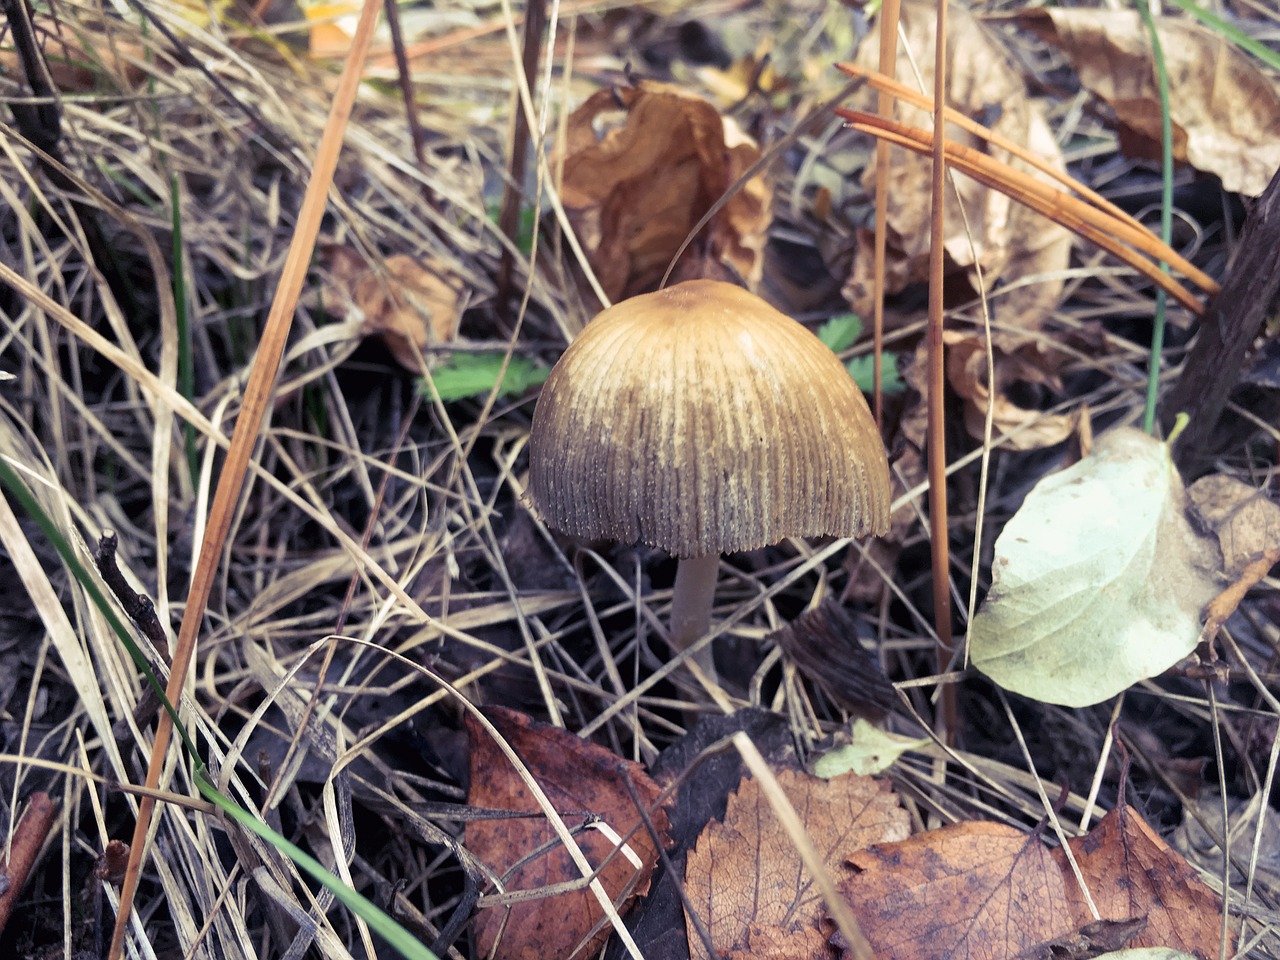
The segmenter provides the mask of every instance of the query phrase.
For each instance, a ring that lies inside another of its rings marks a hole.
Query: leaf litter
[[[335,641],[341,650],[328,677],[307,660],[318,639],[334,631],[371,636],[458,681],[469,698],[561,714],[600,750],[562,731],[511,735],[529,751],[534,777],[554,784],[569,757],[564,805],[581,839],[603,857],[617,846],[582,816],[589,809],[611,829],[627,819],[630,795],[578,795],[594,779],[645,778],[622,756],[664,761],[664,747],[681,729],[680,675],[652,683],[662,645],[644,625],[658,623],[670,582],[660,560],[627,546],[577,551],[543,531],[520,508],[522,449],[537,366],[553,361],[566,331],[590,310],[553,279],[564,266],[542,244],[539,265],[516,260],[530,310],[518,322],[490,278],[501,245],[486,215],[498,177],[511,64],[497,7],[413,11],[427,53],[415,62],[415,83],[427,127],[428,165],[416,169],[401,110],[389,105],[379,79],[369,81],[349,135],[326,237],[385,279],[402,275],[411,296],[365,289],[354,277],[341,292],[369,316],[427,293],[414,275],[442,278],[457,298],[437,311],[416,308],[404,342],[436,352],[505,346],[521,328],[513,359],[529,358],[535,372],[493,409],[462,398],[422,413],[413,365],[360,345],[326,305],[302,309],[300,341],[287,360],[259,475],[238,519],[190,713],[212,742],[281,745],[253,767],[234,753],[221,774],[429,942],[467,953],[449,913],[463,895],[455,843],[485,831],[453,825],[437,803],[528,808],[514,793],[485,799],[483,782],[504,767],[478,758],[427,672],[391,675],[397,666],[368,647]],[[147,465],[167,424],[155,411],[174,402],[173,333],[153,319],[160,291],[175,289],[163,260],[136,258],[136,237],[167,230],[170,174],[179,178],[188,289],[196,345],[196,452],[214,467],[334,77],[285,49],[223,25],[211,32],[192,19],[169,20],[180,42],[122,19],[110,21],[110,44],[95,39],[105,23],[77,8],[38,14],[56,68],[123,52],[128,70],[100,64],[54,81],[81,95],[66,102],[70,156],[93,155],[98,166],[76,169],[129,214],[104,214],[138,299],[121,311],[109,286],[82,264],[94,264],[77,228],[63,235],[46,226],[80,220],[68,194],[31,175],[26,154],[5,154],[7,264],[17,264],[23,304],[42,304],[43,315],[5,301],[5,455],[37,473],[75,532],[121,531],[121,564],[165,618],[180,603],[205,484],[183,459]],[[811,603],[844,597],[844,638],[897,683],[908,708],[928,714],[916,653],[926,642],[911,559],[918,555],[922,534],[909,497],[894,553],[858,585],[809,546],[791,545],[722,564],[723,603],[735,615],[732,656],[744,658],[734,693],[773,725],[730,719],[812,755],[871,691],[886,732],[920,733],[876,673],[861,687],[814,644],[777,665],[786,630]],[[654,81],[627,82],[622,64],[645,64],[651,36],[681,34],[697,19],[705,34],[734,39],[732,86],[700,90],[693,78],[676,93],[709,97],[708,146],[691,156],[647,126],[642,136],[667,144],[659,153],[683,159],[642,172],[674,221],[645,225],[662,243],[627,250],[624,203],[601,237],[625,252],[624,284],[649,283],[669,239],[736,173],[718,152],[739,144],[729,114],[766,150],[791,128],[812,92],[838,84],[829,64],[850,55],[855,19],[843,7],[769,26],[762,4],[730,10],[691,8],[680,23],[647,10],[611,11],[578,20],[576,62],[557,60],[554,96],[574,103]],[[990,282],[1013,288],[993,301],[1011,350],[998,353],[996,399],[983,398],[976,345],[958,344],[962,362],[951,380],[972,425],[988,401],[1028,435],[1040,412],[1020,400],[1032,387],[1107,411],[1132,408],[1136,352],[1122,345],[1129,324],[1150,309],[1144,292],[1128,289],[1120,272],[1029,221],[1010,226],[1020,207],[1001,207],[968,184]],[[145,935],[158,949],[211,950],[231,956],[294,953],[314,944],[326,956],[363,955],[358,933],[342,913],[314,906],[288,864],[232,835],[236,859],[183,818],[166,815],[158,830],[165,854],[153,861]],[[745,194],[754,200],[730,216],[727,205],[687,256],[685,269],[722,270],[767,292],[809,323],[847,313],[850,304],[831,294],[866,265],[854,264],[839,211],[825,211],[802,156],[822,153],[828,131],[809,134]],[[52,570],[44,611],[66,602],[80,627],[51,625],[58,668],[72,672],[79,708],[56,670],[39,670],[31,610],[4,615],[27,687],[2,682],[9,717],[23,717],[26,756],[68,760],[126,783],[132,773],[124,759],[146,743],[145,730],[116,748],[110,722],[126,720],[136,702],[131,670],[62,573]],[[913,811],[982,817],[992,805],[1026,822],[1039,815],[1019,770],[993,761],[1009,728],[984,712],[980,682],[962,679],[977,718],[966,754],[983,774],[950,766],[942,782],[911,753],[886,768]],[[1005,68],[1001,40],[958,24],[959,106],[991,122],[1024,115],[1026,78]],[[1106,123],[1079,103],[1036,101],[1074,166],[1128,190],[1129,172],[1111,159]],[[66,821],[72,890],[83,877],[102,905],[103,883],[89,877],[81,850],[106,850],[130,809],[118,795],[84,790],[87,780],[68,780],[74,811],[100,801],[105,814]],[[491,860],[536,889],[528,903],[557,904],[576,895],[544,884],[580,882],[545,834],[514,837]],[[1022,368],[1020,324],[1061,337],[1059,323],[1108,325],[1092,364],[1057,359]],[[1077,754],[1090,752],[1098,714],[1022,706],[1043,726],[1042,754],[1055,758],[1050,741],[1064,739]],[[1265,573],[1229,631],[1261,668],[1270,654]],[[1169,749],[1188,764],[1203,750],[1206,704],[1160,700],[1176,718]],[[720,756],[721,727],[656,779],[682,796]],[[997,458],[993,473],[1002,507],[1048,462],[1032,448]],[[1239,565],[1264,560],[1268,547],[1252,532],[1266,520],[1228,523],[1215,535]],[[538,956],[566,955],[601,918],[587,898]],[[788,955],[786,922],[734,924],[748,951]],[[920,242],[921,195],[904,176],[897,230],[904,249]],[[954,539],[967,536],[971,478],[958,460],[972,450],[954,446]],[[61,920],[38,903],[3,935],[8,950],[22,927],[64,942]],[[653,921],[659,925],[650,957],[678,956],[686,948],[681,913]],[[953,304],[972,294],[972,256],[954,235]],[[1064,934],[1029,946],[1059,958],[1067,944],[1099,942],[1078,916]],[[1175,904],[1186,870],[1150,854],[1152,869],[1170,881],[1156,893]],[[1217,264],[1223,256],[1215,222],[1196,235],[1197,263]],[[855,149],[834,161],[855,199],[864,169]],[[590,132],[600,144],[631,121],[607,106]],[[110,331],[119,353],[96,353],[77,316]],[[335,744],[359,744],[358,773],[328,775],[339,762]],[[1265,504],[1270,487],[1252,447],[1249,494]],[[632,904],[636,925],[657,916],[656,890]],[[27,764],[4,789],[21,791],[44,774]],[[831,927],[822,916],[798,935],[829,957],[834,948],[806,938]],[[499,374],[486,366],[468,382],[487,395]],[[154,105],[156,121],[137,129],[136,101]],[[483,822],[546,828],[541,815]],[[46,858],[47,889],[57,890],[59,858]],[[667,176],[703,192],[663,194]],[[1245,776],[1231,781],[1234,801],[1257,786]],[[1065,289],[1056,275],[1064,265],[1082,269]],[[912,23],[913,45],[927,33],[927,13]],[[1151,772],[1150,802],[1168,804]],[[68,733],[86,733],[84,749],[71,751]],[[70,929],[76,945],[92,944],[92,932]],[[638,852],[648,833],[641,828],[627,842]],[[1005,86],[965,71],[1002,73]],[[169,789],[189,792],[181,768]],[[507,909],[488,899],[477,917]],[[118,370],[102,371],[103,357],[116,357]]]

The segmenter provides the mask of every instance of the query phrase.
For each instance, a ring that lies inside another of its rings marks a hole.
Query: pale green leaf
[[[1195,955],[1167,947],[1148,947],[1127,949],[1099,954],[1095,960],[1195,960]]]
[[[451,401],[486,395],[491,392],[501,372],[504,354],[500,352],[456,353],[432,370],[431,377],[442,400]],[[544,382],[549,374],[549,368],[518,355],[512,357],[499,391],[501,395],[517,394]],[[423,382],[423,393],[430,396],[430,388]]]
[[[868,393],[874,389],[874,357],[868,354],[852,358],[845,366],[861,390]],[[882,365],[882,394],[891,395],[904,391],[906,385],[898,371],[895,353],[884,353]]]
[[[821,325],[817,331],[818,338],[834,352],[838,353],[851,347],[857,340],[863,330],[863,323],[858,315],[850,313],[833,316]]]
[[[828,780],[849,773],[867,776],[879,774],[890,767],[903,753],[926,746],[932,742],[929,738],[918,739],[906,737],[882,730],[860,717],[853,723],[850,743],[835,748],[814,760],[812,771],[815,776]]]
[[[974,665],[1002,687],[1041,701],[1081,707],[1106,700],[1134,683],[1159,674],[1193,651],[1199,637],[1201,608],[1217,593],[1214,574],[1220,563],[1215,545],[1192,529],[1184,514],[1185,494],[1166,445],[1136,430],[1117,428],[1099,439],[1090,457],[1038,483],[995,543],[991,591],[969,630],[970,656]]]

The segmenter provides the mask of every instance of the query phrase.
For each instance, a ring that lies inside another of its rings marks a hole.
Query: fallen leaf
[[[1089,960],[1119,949],[1128,943],[1144,929],[1147,922],[1145,918],[1118,921],[1102,920],[1091,922],[1072,934],[1045,942],[1019,954],[1013,960]]]
[[[1224,560],[1224,571],[1230,578],[1238,577],[1248,565],[1280,542],[1280,506],[1270,500],[1265,491],[1226,475],[1208,475],[1196,481],[1187,492],[1193,511],[1203,526],[1216,535]]]
[[[1167,71],[1175,157],[1200,170],[1218,175],[1228,191],[1260,196],[1280,162],[1280,94],[1273,83],[1230,41],[1194,22],[1174,17],[1157,17],[1156,21]],[[1121,146],[1147,157],[1158,156],[1161,139],[1161,111],[1149,33],[1137,12],[1054,8],[1031,10],[1017,15],[1017,20],[1066,52],[1085,87],[1112,106],[1122,127]]]
[[[852,773],[864,776],[876,775],[889,768],[903,753],[924,747],[933,742],[928,738],[910,738],[883,730],[859,717],[852,725],[848,743],[837,746],[817,757],[812,764],[813,775],[828,779]]]
[[[1255,892],[1273,899],[1280,895],[1280,813],[1273,807],[1233,798],[1228,801],[1231,807],[1226,836],[1230,857],[1230,882],[1233,888],[1247,883],[1247,870],[1254,869],[1253,886]],[[1184,804],[1183,821],[1170,836],[1171,845],[1202,870],[1220,877],[1223,864],[1220,842],[1224,837],[1222,799],[1221,793],[1206,791],[1193,806]],[[1264,749],[1269,752],[1269,737]],[[1259,832],[1259,816],[1263,821]],[[1269,733],[1275,733],[1272,724]]]
[[[1038,343],[1028,342],[1011,347],[993,346],[996,375],[994,404],[989,397],[986,346],[983,337],[971,333],[944,331],[947,376],[954,390],[964,401],[964,420],[967,431],[977,440],[984,437],[987,408],[992,405],[993,430],[996,437],[1006,436],[1004,448],[1022,451],[1052,446],[1065,440],[1075,431],[1079,418],[1078,414],[1053,414],[1018,406],[1007,398],[1007,391],[1016,382],[1040,384],[1060,392],[1061,384],[1053,368],[1060,360],[1047,354]]]
[[[69,30],[56,18],[36,7],[32,12],[34,29],[40,36],[44,67],[54,88],[64,93],[88,93],[98,91],[125,90],[137,87],[149,74],[136,64],[147,63],[158,73],[176,71],[178,67],[163,47],[145,46],[117,36],[108,39],[106,35],[87,30],[84,23],[78,23],[75,30]],[[0,75],[11,78],[24,76],[25,70],[20,57],[10,42],[0,52]]]
[[[399,364],[414,373],[422,373],[421,353],[431,346],[451,343],[457,336],[460,313],[459,291],[443,278],[449,274],[442,266],[424,263],[406,254],[395,254],[375,266],[353,248],[329,244],[319,250],[319,261],[325,272],[318,299],[331,312],[340,307],[357,314],[363,335],[380,335]]]
[[[781,958],[814,955],[788,952],[799,942],[805,946],[822,943],[812,937],[825,913],[821,897],[805,869],[792,840],[774,814],[756,779],[744,780],[729,800],[723,823],[710,823],[687,858],[685,885],[689,900],[709,931],[717,954],[749,950],[752,956]],[[834,869],[850,853],[872,843],[907,837],[909,818],[886,783],[855,775],[827,782],[801,772],[781,771],[777,777],[826,863]],[[690,920],[687,933],[692,958],[708,956]],[[782,952],[763,952],[769,943]]]
[[[668,829],[665,811],[654,806],[661,791],[639,766],[561,729],[536,722],[514,711],[491,707],[487,715],[519,755],[569,826],[590,863],[599,870],[599,879],[621,913],[647,891],[658,854],[626,785],[630,781],[661,835]],[[540,812],[538,804],[503,753],[478,723],[468,718],[471,780],[468,803],[477,807],[537,814],[529,817],[469,821],[465,828],[466,847],[501,879],[505,892],[528,891],[559,883],[582,881],[580,872]],[[544,960],[548,958],[584,958],[597,954],[611,931],[598,902],[585,883],[578,889],[480,910],[474,923],[479,955],[488,956],[495,947],[497,960]],[[595,819],[627,844],[624,850],[603,830],[582,828]],[[637,868],[625,853],[629,851],[641,864]]]
[[[901,702],[875,654],[860,641],[857,621],[842,607],[832,602],[825,602],[806,612],[768,636],[801,673],[813,682],[841,709],[857,716],[881,719]]]
[[[1098,955],[1097,960],[1201,960],[1201,959],[1185,952],[1166,948],[1152,948],[1148,947],[1119,950]]]
[[[851,867],[858,871],[841,882],[840,889],[853,908],[863,932],[879,960],[946,960],[1012,957],[1039,944],[1069,934],[1076,928],[1066,902],[1062,873],[1039,837],[1006,825],[989,822],[963,822],[916,835],[902,842],[876,845],[847,857]],[[842,957],[853,957],[846,948]]]
[[[633,87],[615,87],[597,92],[570,116],[563,156],[562,201],[606,295],[615,301],[654,289],[692,227],[760,155],[758,147],[709,103],[669,85],[644,81]],[[755,290],[763,271],[763,250],[771,215],[771,188],[759,174],[731,196],[682,256],[672,281],[697,277],[742,281]],[[553,156],[552,169],[562,161]]]
[[[503,372],[505,353],[496,351],[477,353],[455,353],[432,369],[430,375],[436,391],[444,402],[489,394],[501,376],[500,395],[520,394],[531,387],[543,384],[550,372],[550,368],[518,355],[512,355]],[[431,392],[424,382],[422,392],[429,397]]]
[[[745,708],[728,715],[714,714],[697,721],[689,732],[665,748],[651,765],[653,779],[676,792],[669,809],[670,833],[675,843],[669,855],[670,870],[660,864],[650,893],[634,914],[633,937],[645,960],[690,960],[683,900],[686,856],[710,821],[723,819],[729,799],[747,771],[738,751],[721,749],[729,736],[744,731],[774,768],[795,763],[794,733],[787,718],[758,708]],[[606,947],[605,960],[631,960],[628,952],[616,937]]]
[[[978,289],[975,264],[980,265],[988,291],[1000,280],[1012,289],[991,302],[997,318],[1007,329],[1037,330],[1059,299],[1063,282],[1051,276],[1069,265],[1071,234],[1003,194],[957,174],[945,194],[945,248],[950,272],[960,275],[971,292]],[[990,129],[1020,143],[1058,169],[1065,169],[1063,157],[1039,106],[1027,98],[1021,72],[1011,67],[1003,50],[982,25],[965,10],[956,8],[947,23],[949,106],[985,122]],[[885,288],[889,295],[927,280],[930,242],[932,159],[900,148],[890,151]],[[896,79],[914,89],[933,90],[935,4],[926,0],[909,0],[902,5],[902,22],[914,60],[899,55]],[[873,309],[873,232],[859,229],[851,271],[844,292],[854,311],[869,317]],[[947,138],[987,153],[1039,179],[1046,179],[1024,162],[960,129],[947,129]],[[878,68],[878,23],[858,47],[857,64],[868,69]],[[893,117],[914,127],[933,129],[929,112],[898,102]],[[875,94],[869,89],[847,105],[874,111]],[[873,193],[876,173],[874,160],[863,172],[863,189]],[[961,201],[973,234],[971,243],[959,205]],[[1014,287],[1015,281],[1041,275],[1046,278]],[[911,63],[918,64],[923,80],[918,80]],[[908,323],[914,316],[897,319]]]
[[[350,49],[359,15],[361,5],[345,0],[307,4],[303,9],[306,21],[311,25],[308,34],[308,51],[311,56],[318,59],[344,57]]]
[[[1069,840],[1069,846],[1102,919],[1119,920],[1133,917],[1146,918],[1147,926],[1131,941],[1133,947],[1170,947],[1208,957],[1219,955],[1222,901],[1204,883],[1186,860],[1155,834],[1134,809],[1123,803],[1112,809],[1087,835]],[[1063,869],[1067,900],[1078,922],[1085,923],[1093,917],[1063,853],[1053,851]]]
[[[1121,427],[1098,438],[1089,457],[1038,482],[996,541],[990,592],[968,631],[972,663],[1002,687],[1045,702],[1081,707],[1100,702],[1141,680],[1161,673],[1194,650],[1199,638],[1201,609],[1218,592],[1213,573],[1220,563],[1215,546],[1192,529],[1185,515],[1185,494],[1166,445],[1138,431]]]

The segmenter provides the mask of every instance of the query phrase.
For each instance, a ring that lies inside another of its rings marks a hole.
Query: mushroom
[[[839,359],[812,332],[744,289],[720,281],[694,280],[620,302],[599,314],[570,345],[548,376],[534,415],[530,443],[529,495],[549,526],[581,538],[648,543],[679,558],[669,622],[673,646],[685,650],[708,632],[720,554],[756,549],[795,536],[884,534],[888,529],[890,492],[886,452],[863,395]],[[709,646],[696,661],[714,678]]]

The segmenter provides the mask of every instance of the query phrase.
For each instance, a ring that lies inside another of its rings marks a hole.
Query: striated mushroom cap
[[[699,279],[624,301],[600,313],[565,351],[544,385],[534,416],[530,444],[530,496],[545,521],[554,528],[584,538],[646,543],[678,556],[701,556],[755,549],[791,537],[880,534],[888,531],[890,491],[886,453],[863,395],[837,357],[816,336],[751,293],[728,283]]]

